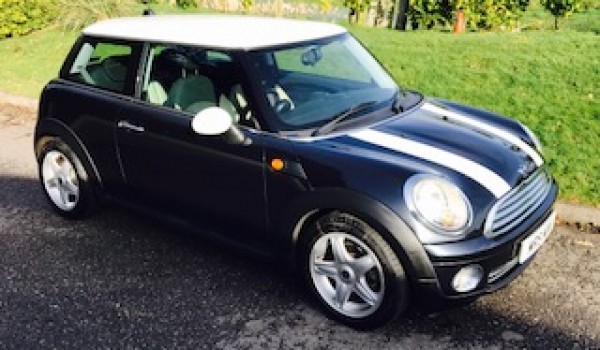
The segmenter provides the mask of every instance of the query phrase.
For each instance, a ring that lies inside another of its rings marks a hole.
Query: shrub
[[[360,13],[367,9],[371,2],[370,0],[344,0],[343,5],[350,10],[348,16],[348,20],[351,24],[353,22],[357,24],[360,18]]]
[[[196,1],[197,0],[176,0],[176,5],[181,8],[185,9],[190,8],[196,8],[198,5]]]
[[[48,25],[52,20],[55,13],[55,8],[50,0],[0,0],[0,38],[19,36],[27,34],[32,31],[40,29]]]
[[[559,29],[559,17],[565,17],[577,11],[581,5],[581,0],[540,0],[541,4],[554,16],[555,20],[555,29]]]
[[[241,0],[241,4],[244,11],[245,12],[249,12],[253,5],[253,0]]]
[[[442,25],[443,26],[449,23],[451,19],[451,8],[448,3],[438,0],[410,0],[407,15],[413,29],[422,28],[430,29],[438,25]]]
[[[135,10],[135,0],[58,0],[56,1],[61,10],[57,17],[57,22],[63,29],[72,30],[78,30],[94,22],[105,19],[116,17],[120,17],[134,14]]]
[[[465,15],[467,26],[472,29],[494,29],[502,27],[513,27],[516,23],[529,4],[529,0],[410,0],[410,7],[408,12],[408,16],[413,28],[425,28],[429,29],[435,26],[445,26],[451,23],[454,15],[458,9],[462,9]]]
[[[529,0],[468,0],[460,1],[458,7],[462,7],[466,17],[469,28],[476,29],[494,29],[502,26],[509,27],[513,27],[516,23],[529,4]]]

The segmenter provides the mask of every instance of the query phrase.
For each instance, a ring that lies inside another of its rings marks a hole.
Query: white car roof
[[[128,17],[104,20],[91,25],[84,29],[83,33],[91,36],[165,43],[195,45],[227,49],[241,49],[248,50],[300,42],[323,38],[345,33],[345,29],[337,25],[320,22],[275,18],[243,16],[209,15],[152,15],[154,16]]]

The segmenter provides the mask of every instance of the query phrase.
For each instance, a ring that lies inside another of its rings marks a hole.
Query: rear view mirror
[[[322,55],[320,47],[315,45],[313,45],[309,47],[302,53],[302,64],[306,66],[313,66],[322,59]]]

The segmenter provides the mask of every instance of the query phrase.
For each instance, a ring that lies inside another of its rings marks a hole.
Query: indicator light
[[[282,159],[278,158],[275,158],[271,160],[270,165],[272,169],[276,171],[280,171],[284,169],[285,165],[285,163]]]

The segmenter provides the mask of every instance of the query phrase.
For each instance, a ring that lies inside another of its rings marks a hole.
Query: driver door
[[[254,234],[265,231],[266,222],[264,188],[264,175],[263,148],[259,142],[252,142],[248,145],[235,145],[227,143],[222,136],[202,136],[195,133],[190,126],[195,112],[178,109],[185,105],[177,99],[179,95],[169,93],[174,89],[179,89],[180,81],[189,81],[192,74],[198,75],[198,79],[211,79],[210,75],[202,75],[201,65],[197,64],[184,77],[174,78],[172,84],[163,83],[166,97],[159,99],[147,95],[151,80],[152,67],[147,67],[141,97],[121,110],[118,117],[116,138],[128,195],[139,203],[152,206],[163,214],[191,223],[196,227],[212,229],[250,239]],[[200,106],[209,105],[214,102],[201,100],[210,98],[205,90],[190,106]],[[255,136],[250,129],[241,127],[242,131],[252,140]],[[174,66],[176,75],[188,68]],[[191,94],[185,91],[185,99],[190,99]],[[148,64],[157,57],[151,57]]]

